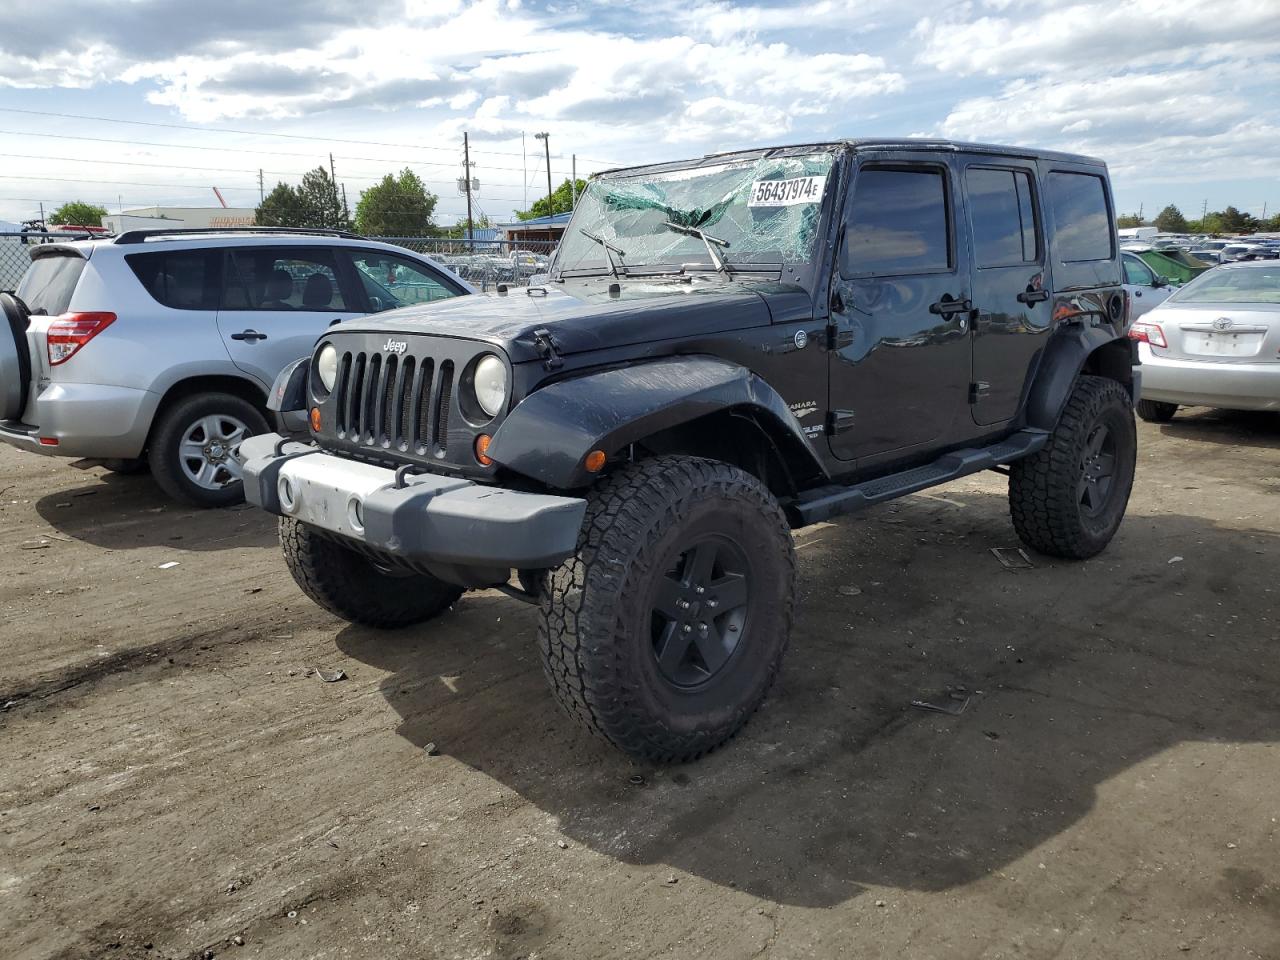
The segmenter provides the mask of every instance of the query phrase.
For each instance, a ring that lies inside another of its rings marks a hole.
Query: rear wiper
[[[671,221],[665,221],[664,226],[677,232],[697,237],[702,240],[717,271],[729,275],[730,267],[716,250],[714,246],[729,247],[730,243],[726,240],[709,235],[697,228],[679,224]]]
[[[626,256],[626,252],[601,236],[589,232],[585,229],[579,228],[581,234],[598,243],[604,248],[610,267],[611,274],[615,277],[626,274],[627,270],[626,265],[620,261]],[[619,261],[615,262],[613,254],[618,253]],[[618,272],[621,267],[621,274]]]

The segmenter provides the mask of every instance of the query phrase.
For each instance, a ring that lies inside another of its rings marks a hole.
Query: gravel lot
[[[301,596],[281,563],[270,519],[252,509],[191,513],[164,500],[149,483],[0,448],[0,951],[6,958],[419,958],[794,957],[921,958],[1280,957],[1280,416],[1185,412],[1164,428],[1141,424],[1139,475],[1125,526],[1104,556],[1079,566],[1032,555],[1033,570],[1005,570],[989,548],[1016,547],[1000,476],[988,474],[799,534],[802,604],[785,671],[764,709],[731,745],[692,766],[641,768],[577,731],[554,707],[540,673],[531,610],[494,592],[471,594],[429,629],[385,634],[339,623]],[[958,705],[962,686],[971,700],[958,717],[910,707],[915,698]],[[350,679],[323,684],[314,669],[344,669]]]

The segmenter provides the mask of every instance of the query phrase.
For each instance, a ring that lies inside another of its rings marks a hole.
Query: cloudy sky
[[[72,197],[100,202],[112,209],[158,203],[209,205],[217,185],[232,205],[255,205],[261,168],[269,188],[327,160],[330,152],[351,199],[385,172],[410,165],[441,197],[442,220],[457,218],[462,131],[470,131],[482,210],[501,220],[545,191],[546,170],[534,132],[550,131],[553,177],[560,182],[576,153],[579,176],[616,164],[673,158],[738,147],[850,136],[940,136],[1063,148],[1102,156],[1111,166],[1119,208],[1153,213],[1170,201],[1189,214],[1233,203],[1256,214],[1280,209],[1280,0],[936,0],[821,0],[793,3],[735,3],[698,0],[385,0],[364,4],[341,0],[5,0],[0,6],[0,219],[19,220]]]

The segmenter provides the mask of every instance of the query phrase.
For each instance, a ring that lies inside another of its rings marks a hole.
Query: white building
[[[166,207],[156,206],[129,210],[116,214],[109,214],[102,219],[102,225],[117,234],[133,229],[164,228],[180,229],[220,227],[242,227],[255,225],[255,208],[205,207]]]

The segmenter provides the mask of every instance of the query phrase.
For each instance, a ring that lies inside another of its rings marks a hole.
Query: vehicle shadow
[[[154,484],[149,475],[124,475],[108,472],[87,474],[85,484],[51,493],[39,498],[34,505],[39,516],[61,534],[107,549],[118,550],[162,545],[175,550],[205,551],[258,546],[275,548],[276,542],[274,518],[256,509],[243,505],[226,509],[200,510],[173,501]]]
[[[1159,426],[1160,432],[1166,436],[1234,446],[1273,447],[1280,445],[1280,412],[1254,411],[1237,411],[1206,408],[1181,409],[1173,421]]]
[[[1004,569],[988,548],[1017,545],[1001,495],[947,491],[944,496],[920,496],[801,535],[798,619],[782,677],[763,709],[731,744],[694,764],[663,768],[636,764],[581,731],[558,710],[545,686],[537,654],[534,611],[492,593],[468,596],[436,627],[390,634],[349,626],[336,639],[345,654],[388,672],[379,690],[401,717],[398,735],[479,769],[556,819],[565,836],[630,865],[659,864],[789,905],[825,906],[844,901],[871,885],[938,891],[973,882],[1000,869],[1075,824],[1091,810],[1101,783],[1186,740],[1280,741],[1279,669],[1272,646],[1280,639],[1280,602],[1267,573],[1280,567],[1280,538],[1266,531],[1225,529],[1197,517],[1131,515],[1107,554],[1081,565],[1031,555],[1034,569]],[[915,698],[953,706],[968,704],[958,717],[914,708]]]

